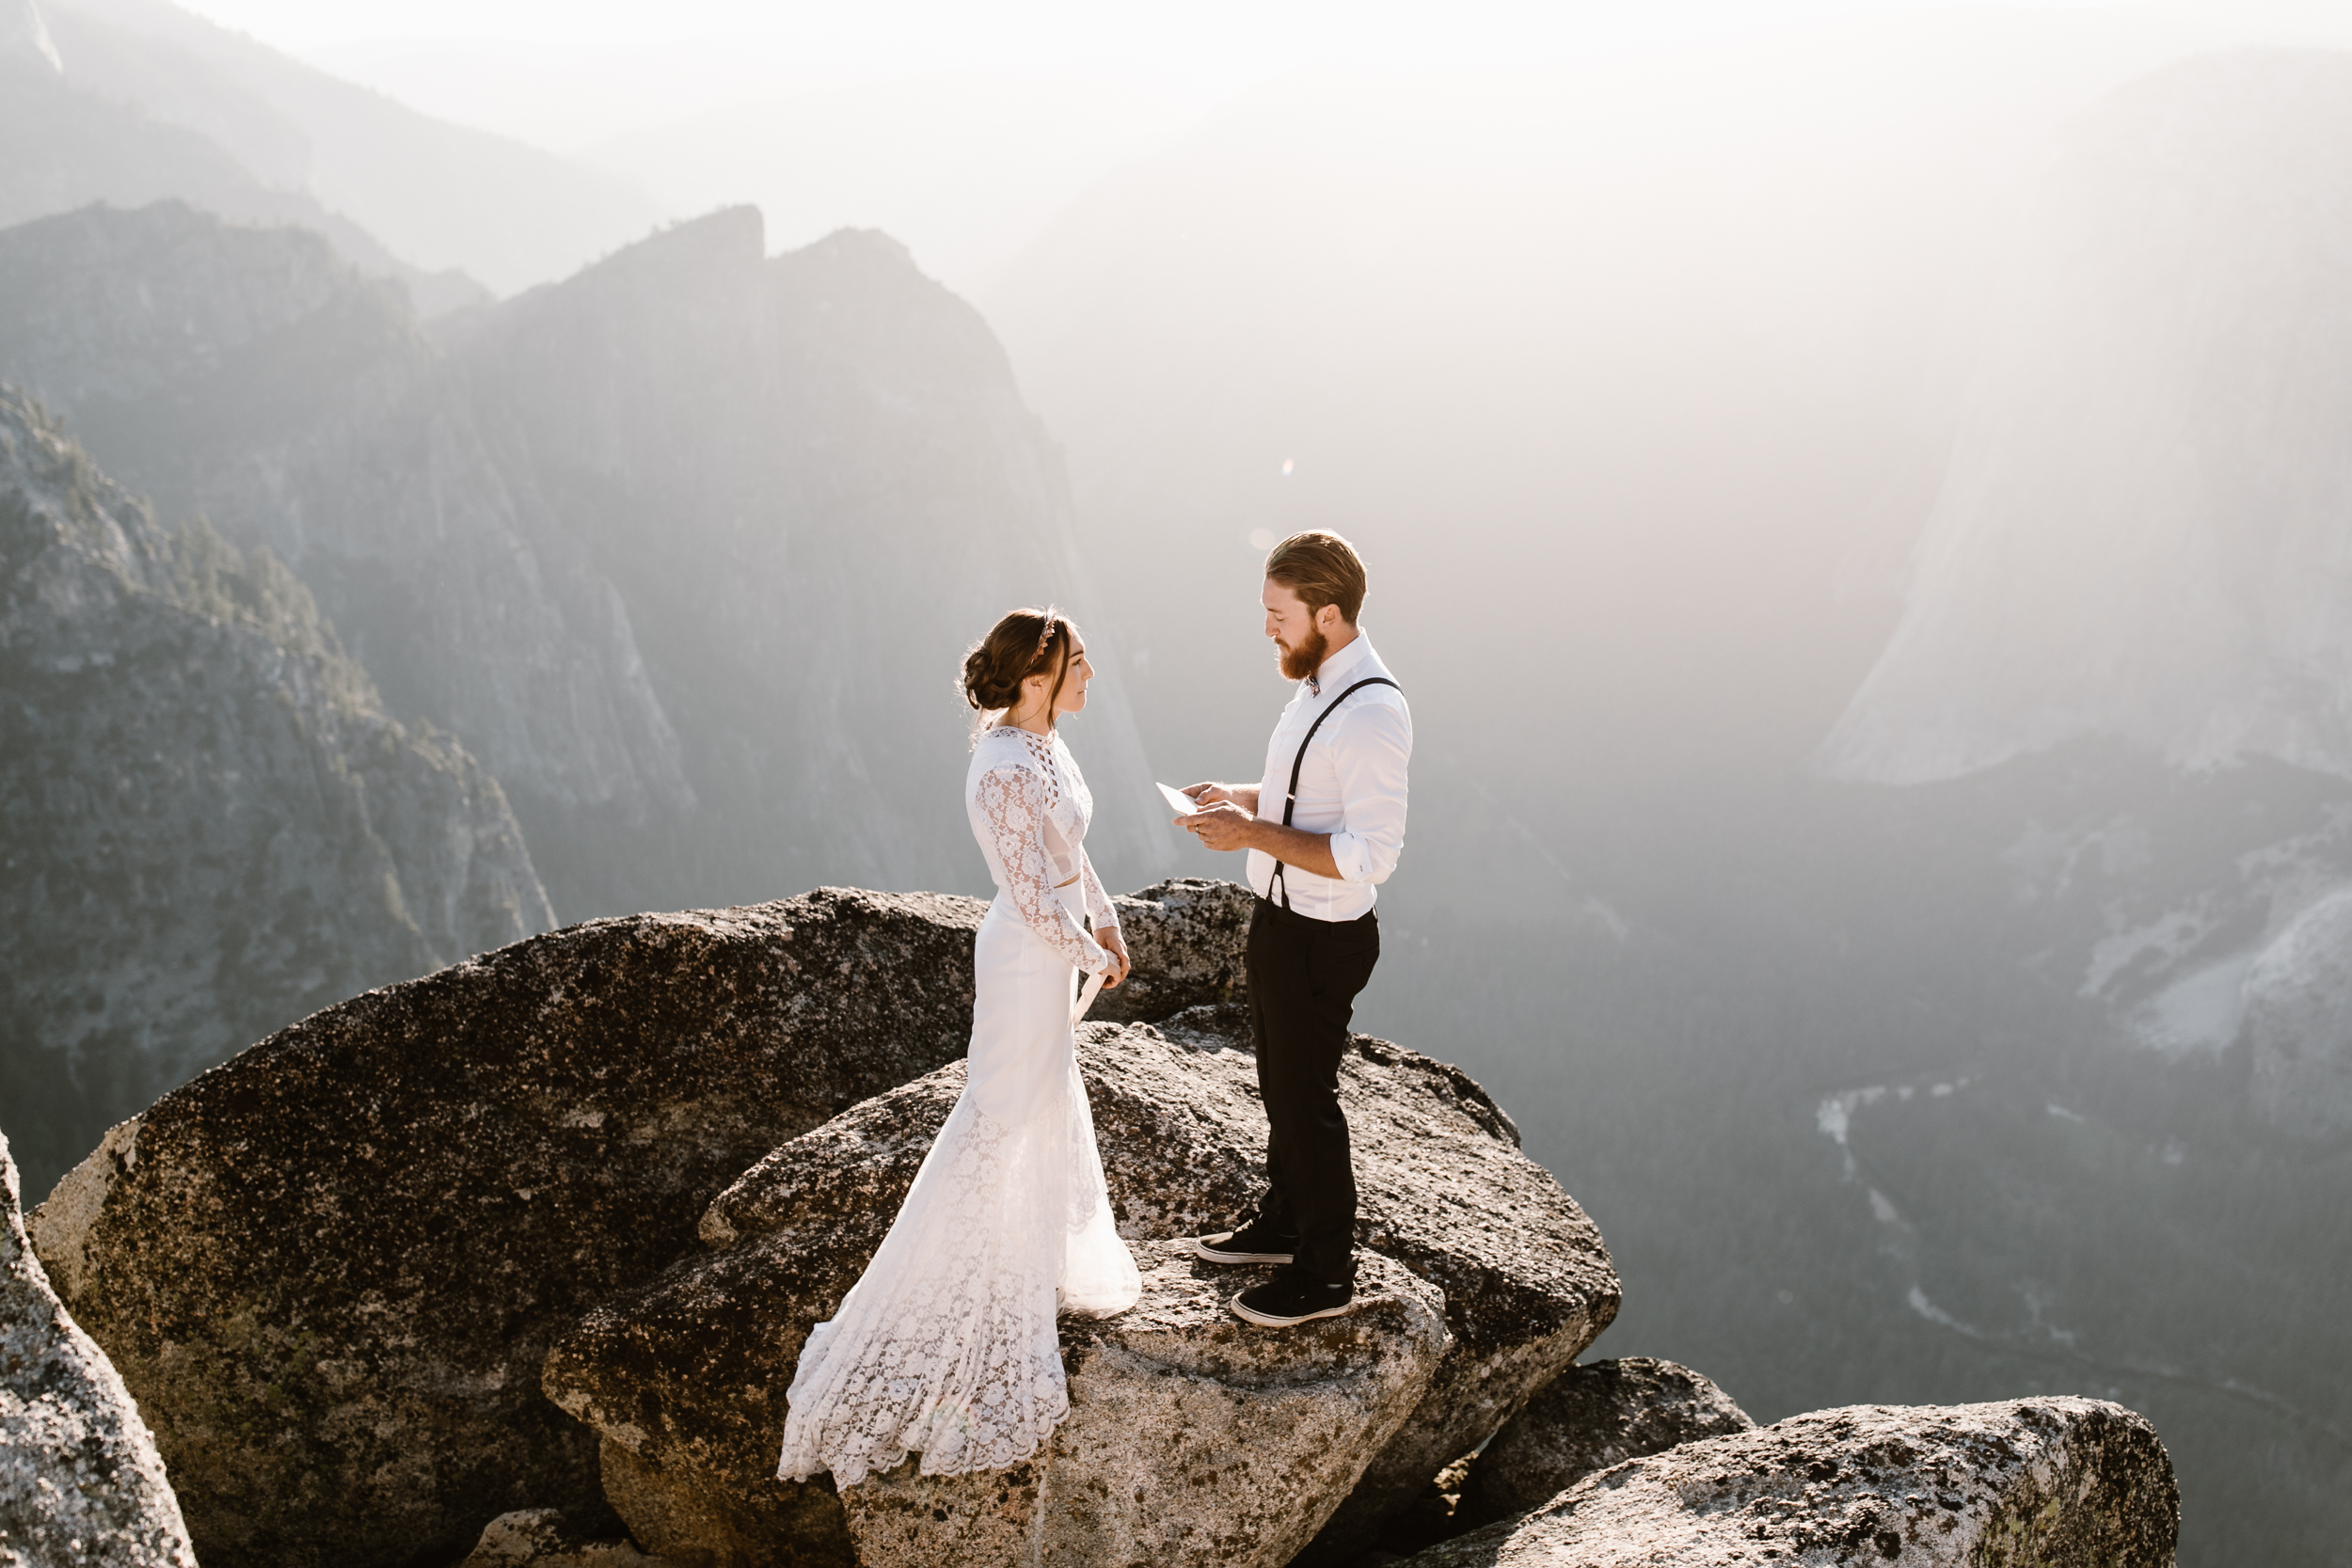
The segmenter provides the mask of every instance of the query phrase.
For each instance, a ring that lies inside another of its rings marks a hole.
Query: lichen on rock
[[[2057,1397],[1958,1406],[1853,1406],[1802,1415],[1756,1431],[1692,1442],[1594,1474],[1535,1509],[1406,1558],[1397,1568],[1626,1568],[1766,1560],[1876,1568],[2171,1568],[2178,1528],[2178,1497],[2168,1455],[2147,1419],[2107,1402]]]
[[[1752,1430],[1756,1423],[1711,1380],[1675,1363],[1642,1356],[1571,1366],[1547,1386],[1485,1446],[1469,1468],[1455,1519],[1464,1529],[1538,1506],[1585,1476],[1632,1458],[1663,1451],[1685,1442]]]
[[[22,1217],[17,1171],[5,1136],[0,1134],[0,1568],[44,1568],[72,1561],[91,1568],[196,1568],[187,1530],[154,1443],[116,1370],[61,1306],[29,1246]]]
[[[1256,898],[1248,888],[1229,881],[1175,878],[1115,900],[1134,967],[1123,985],[1099,994],[1088,1016],[1092,1020],[1113,1023],[1162,1020],[1195,1005],[1241,1002],[1245,996],[1243,952]]]
[[[645,1554],[631,1540],[585,1528],[558,1509],[517,1510],[492,1520],[458,1568],[686,1568]]]

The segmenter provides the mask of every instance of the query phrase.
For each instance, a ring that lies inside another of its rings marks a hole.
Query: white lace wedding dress
[[[1072,1016],[1077,976],[1110,962],[1085,925],[1116,925],[1114,910],[1082,848],[1092,800],[1062,739],[1000,726],[980,737],[966,779],[967,812],[998,891],[977,937],[975,1012],[966,1086],[923,1163],[884,1242],[832,1318],[811,1330],[790,1387],[779,1477],[798,1481],[826,1470],[845,1488],[919,1451],[924,1475],[1002,1468],[1032,1454],[1069,1410],[1056,1323],[1057,1308],[1105,1316],[1130,1307],[1140,1296],[1139,1272],[1114,1227],[1086,1093],[1075,1062]]]

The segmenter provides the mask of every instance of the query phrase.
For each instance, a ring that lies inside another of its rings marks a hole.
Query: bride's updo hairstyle
[[[1007,613],[965,656],[959,689],[968,705],[981,717],[1009,709],[1020,702],[1022,682],[1029,676],[1052,672],[1054,678],[1047,704],[1047,721],[1050,728],[1057,718],[1055,706],[1068,673],[1068,651],[1075,642],[1074,627],[1056,608],[1023,608]]]

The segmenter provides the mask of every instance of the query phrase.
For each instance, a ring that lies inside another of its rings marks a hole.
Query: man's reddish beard
[[[1328,639],[1311,623],[1304,640],[1295,646],[1277,641],[1281,672],[1286,679],[1306,680],[1317,671],[1328,652]]]

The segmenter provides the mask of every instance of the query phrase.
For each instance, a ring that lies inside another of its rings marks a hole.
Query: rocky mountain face
[[[2352,385],[2352,282],[2341,261],[2352,227],[2340,197],[2352,174],[2352,56],[2310,52],[2204,56],[2151,76],[2105,101],[2058,146],[2019,217],[1944,488],[1921,546],[1905,619],[1822,751],[1833,776],[1896,784],[1953,778],[2081,736],[2118,736],[2191,768],[2261,756],[2352,778],[2352,563],[2344,546],[2344,504],[2352,467],[2339,433]]]
[[[1365,1179],[1360,1302],[1348,1315],[1278,1333],[1242,1325],[1224,1299],[1263,1271],[1211,1269],[1183,1241],[1252,1192],[1263,1145],[1242,1009],[1227,999],[1239,935],[1208,941],[1246,889],[1177,882],[1126,899],[1122,917],[1166,955],[1152,1022],[1087,1023],[1080,1053],[1119,1223],[1145,1273],[1144,1299],[1122,1315],[1061,1323],[1073,1411],[1037,1455],[996,1472],[923,1479],[909,1465],[848,1488],[774,1479],[786,1385],[802,1338],[859,1275],[960,1087],[977,901],[834,889],[770,906],[592,922],[352,1000],[255,1046],[116,1129],[31,1217],[39,1266],[140,1402],[207,1564],[449,1563],[546,1568],[976,1563],[1117,1568],[1336,1562],[1371,1568],[1478,1522],[1409,1516],[1444,1476],[1476,1497],[1533,1498],[1430,1561],[1631,1560],[1710,1562],[1758,1538],[1826,1561],[2010,1562],[2167,1568],[2177,1523],[2169,1464],[2147,1422],[2109,1402],[2064,1398],[1964,1409],[1827,1411],[1758,1432],[1706,1378],[1664,1363],[1569,1365],[1614,1314],[1620,1286],[1598,1233],[1573,1199],[1518,1150],[1511,1118],[1459,1069],[1359,1036],[1341,1070]],[[1472,1450],[1496,1430],[1506,1458],[1484,1485]],[[1543,1554],[1565,1522],[1583,1557]]]
[[[31,0],[15,0],[0,11],[0,69],[22,70],[29,72],[54,74],[62,72],[62,62],[43,14]]]
[[[182,208],[76,214],[0,235],[0,365],[72,419],[102,458],[153,493],[167,515],[203,514],[232,540],[267,545],[302,576],[397,710],[448,725],[498,776],[513,799],[559,909],[567,916],[718,898],[752,899],[829,879],[909,884],[972,857],[951,779],[967,718],[946,685],[963,646],[1005,609],[1078,591],[1057,452],[1025,407],[988,328],[881,235],[844,233],[797,253],[766,259],[756,213],[736,209],[662,233],[566,281],[421,335],[395,297],[342,268],[308,236],[232,229]],[[1077,738],[1099,798],[1144,795],[1146,772],[1118,690],[1100,689]],[[1112,813],[1098,857],[1132,875],[1168,853],[1141,812]]]
[[[264,550],[246,556],[199,526],[169,532],[21,395],[0,392],[0,1095],[21,1152],[47,1171],[69,1165],[93,1132],[276,1024],[356,992],[548,928],[552,915],[516,824],[496,782],[445,732],[394,721],[294,577]]]
[[[615,588],[583,562],[543,562],[523,515],[547,518],[527,478],[519,495],[502,472],[453,369],[420,331],[399,296],[343,266],[316,237],[294,229],[241,230],[177,203],[129,214],[88,212],[45,220],[0,234],[1,366],[71,420],[99,455],[153,496],[165,515],[205,515],[232,539],[270,547],[311,585],[355,656],[367,665],[396,712],[428,717],[457,731],[532,816],[532,808],[595,809],[618,826],[690,804],[675,736],[649,685]]]
[[[2294,1134],[2324,1136],[2352,1126],[2352,887],[2338,890],[2301,913],[2261,951],[2247,971],[2242,987],[2245,1007],[2244,1032],[2250,1053],[2249,1101],[2258,1116]]]
[[[547,554],[592,566],[616,586],[649,677],[676,732],[698,809],[677,833],[641,838],[646,859],[629,864],[612,826],[525,817],[560,883],[626,874],[641,891],[628,908],[672,901],[688,887],[744,899],[825,879],[914,885],[971,859],[961,801],[939,782],[957,771],[969,716],[947,688],[964,647],[1008,608],[1083,593],[1058,451],[1023,403],[1002,351],[976,310],[918,273],[901,247],[879,233],[844,231],[800,251],[763,258],[759,214],[740,207],[669,230],[565,282],[449,327],[450,353],[508,444],[507,471],[529,479],[554,522]],[[1140,748],[1117,683],[1105,680],[1073,736],[1101,800],[1130,808],[1149,793]],[[1153,869],[1168,852],[1152,813],[1116,808],[1089,847],[1119,873]]]

